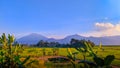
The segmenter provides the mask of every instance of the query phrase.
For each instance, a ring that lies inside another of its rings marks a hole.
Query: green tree
[[[36,46],[41,47],[48,47],[48,43],[49,44],[46,40],[46,42],[42,40],[40,40],[36,45]]]
[[[71,47],[76,47],[74,48],[79,47],[85,47],[84,42],[89,43],[91,47],[94,47],[95,45],[92,41],[88,40],[84,40],[83,38],[83,40],[71,39],[70,43]]]

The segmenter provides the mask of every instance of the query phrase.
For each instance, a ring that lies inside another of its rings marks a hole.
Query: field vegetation
[[[100,47],[98,46],[93,47],[93,49],[96,53],[97,55],[103,58],[104,58],[108,55],[114,55],[115,56],[115,60],[111,63],[113,64],[111,65],[120,66],[120,57],[119,59],[120,55],[120,46],[116,46],[112,45],[114,46],[103,46],[104,50],[104,51],[100,49],[97,49]],[[32,57],[30,58],[39,58],[45,56],[50,56],[54,56],[54,54],[52,50],[54,48],[46,48],[32,47],[24,47],[24,50],[21,54],[22,57],[25,57],[29,55],[30,56]],[[67,48],[58,48],[59,52],[58,50],[58,56],[67,56],[68,55]],[[79,53],[75,48],[71,48],[69,49],[73,52],[78,52],[78,55],[77,53],[76,58],[81,59],[85,58],[82,56],[82,53]],[[87,53],[86,58],[87,60],[92,61],[93,61],[91,55],[90,57],[89,53]],[[43,49],[45,49],[45,55],[44,54]],[[36,59],[40,62],[42,62],[38,60],[40,59]]]

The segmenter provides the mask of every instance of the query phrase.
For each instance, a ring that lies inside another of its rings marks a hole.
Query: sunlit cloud
[[[105,30],[110,30],[114,28],[114,25],[110,23],[101,23],[97,22],[96,24],[95,22],[95,26],[98,31],[105,31],[103,30],[107,31]]]
[[[94,36],[98,37],[103,36],[109,36],[120,35],[120,23],[114,24],[113,24],[110,22],[102,23],[104,22],[96,22],[95,25],[95,30],[85,33],[82,35],[89,36]]]

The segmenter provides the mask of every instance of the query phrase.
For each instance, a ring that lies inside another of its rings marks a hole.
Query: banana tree
[[[88,41],[84,40],[71,39],[71,42],[70,42],[72,46],[75,46],[75,49],[81,53],[82,53],[83,57],[83,61],[84,61],[86,62],[82,62],[84,63],[84,67],[86,68],[87,67],[86,58],[87,52],[91,50],[88,49],[90,49],[87,45]]]
[[[78,48],[79,47],[75,48],[75,49],[81,53],[82,53],[83,57],[83,61],[79,62],[82,63],[80,62],[84,63],[84,67],[87,68],[88,68],[87,64],[92,63],[90,64],[94,64],[94,63],[87,61],[86,58],[87,53],[89,52],[89,54],[94,55],[93,52],[91,45],[87,42],[85,41],[81,42],[78,43],[82,43],[82,46]]]
[[[29,65],[30,63],[34,62],[32,61],[28,62],[28,61],[30,58],[30,56],[26,57],[22,62],[21,60],[21,56],[19,55],[19,51],[22,47],[21,48],[20,44],[15,44],[13,47],[13,44],[15,40],[14,36],[9,34],[8,33],[8,38],[5,34],[4,32],[0,38],[0,46],[1,44],[0,53],[0,68],[25,68],[25,65],[27,61]]]
[[[87,45],[88,49],[88,53],[92,55],[93,59],[93,61],[94,61],[96,65],[93,65],[97,68],[110,68],[112,66],[110,66],[112,62],[113,60],[114,62],[115,56],[113,55],[108,55],[104,58],[102,58],[96,55],[96,54],[93,50],[90,44],[88,43],[84,43]],[[101,42],[99,48],[104,49],[102,47],[102,43]]]
[[[110,66],[112,62],[115,58],[115,56],[113,55],[108,55],[104,58],[102,58],[96,55],[96,54],[93,50],[92,46],[89,42],[85,41],[82,41],[82,42],[79,40],[74,40],[74,44],[71,45],[79,45],[80,47],[75,47],[75,49],[82,53],[84,58],[84,60],[79,63],[84,63],[84,67],[87,68],[87,65],[85,64],[88,64],[93,67],[98,68],[110,68]],[[86,61],[86,53],[88,53],[92,56],[90,57],[93,57],[93,61],[95,62]],[[81,45],[82,46],[80,46],[80,45]]]
[[[71,64],[72,62],[73,68],[76,68],[75,58],[70,48],[67,48],[68,55],[67,56],[70,60]]]
[[[111,66],[110,66],[112,62],[115,58],[115,56],[113,55],[109,55],[104,58],[98,57],[94,57],[93,59],[96,64],[96,68],[111,68]]]

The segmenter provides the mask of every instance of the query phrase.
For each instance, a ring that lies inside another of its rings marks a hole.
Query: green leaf
[[[94,62],[98,65],[96,66],[100,66],[103,67],[104,65],[104,60],[102,58],[98,57],[95,57],[93,58]]]
[[[109,55],[103,60],[105,61],[105,65],[108,66],[110,65],[115,58],[115,56],[113,55]]]
[[[14,57],[14,61],[18,63],[19,64],[23,63],[20,61],[20,55],[18,55]]]
[[[32,64],[33,63],[38,61],[33,60],[26,64],[27,66]]]
[[[73,59],[72,53],[70,49],[71,48],[67,48],[68,56],[68,58]]]
[[[8,35],[8,39],[9,43],[13,43],[14,41],[14,36],[12,34],[12,37],[9,33]]]
[[[30,56],[29,56],[20,64],[24,65],[30,58]]]

